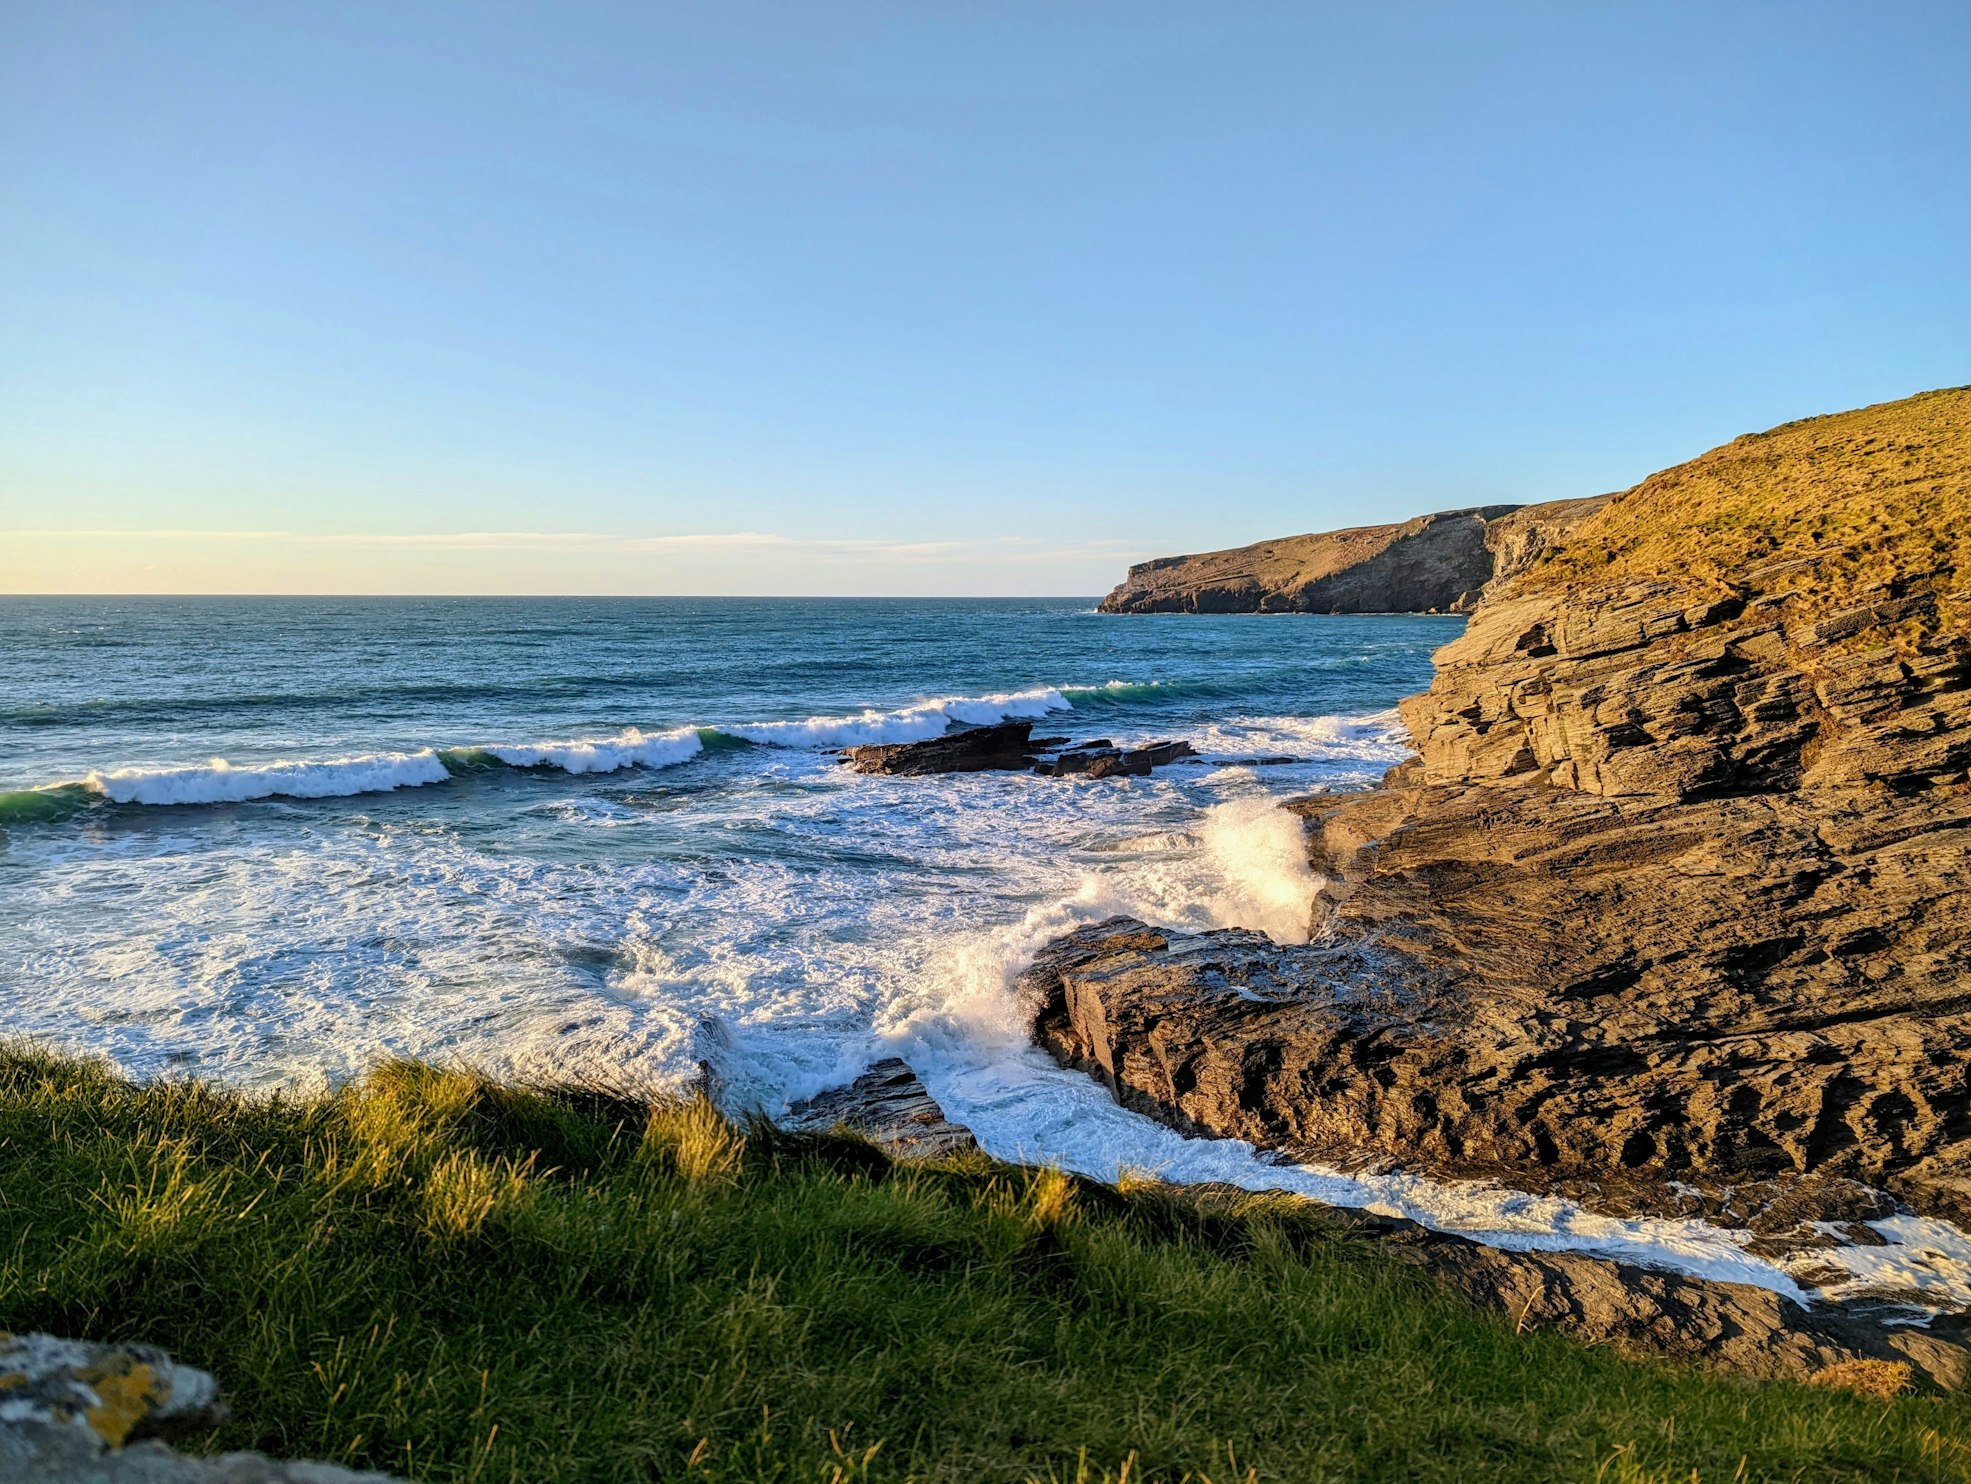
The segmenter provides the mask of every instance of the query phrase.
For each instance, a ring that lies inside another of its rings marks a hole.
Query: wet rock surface
[[[781,1123],[789,1128],[825,1130],[844,1125],[870,1139],[897,1158],[926,1158],[978,1147],[969,1129],[951,1122],[908,1064],[900,1058],[887,1058],[876,1063],[846,1086],[833,1089],[791,1106]]]
[[[1017,721],[960,730],[919,742],[862,746],[843,750],[842,761],[859,772],[895,776],[913,776],[974,771],[1030,771],[1044,776],[1100,778],[1122,776],[1148,776],[1154,768],[1197,755],[1187,741],[1160,741],[1137,748],[1120,748],[1106,738],[1073,743],[1063,737],[1031,738],[1031,722]]]
[[[189,1438],[224,1421],[228,1413],[212,1375],[174,1362],[166,1351],[147,1345],[103,1344],[29,1334],[0,1336],[0,1479],[28,1484],[387,1484],[386,1476],[304,1461],[279,1461],[248,1453],[198,1456],[178,1454],[163,1440]]]
[[[1036,762],[1031,739],[1032,722],[1017,721],[954,731],[922,741],[852,747],[843,750],[842,761],[859,773],[895,776],[911,776],[974,771],[1030,771]]]
[[[1122,1104],[1193,1134],[1235,1135],[1309,1156],[1359,1155],[1361,1145],[1351,1132],[1333,1140],[1320,1108],[1290,1132],[1240,1110],[1243,1093],[1289,1072],[1318,1078],[1325,1056],[1346,1050],[1338,1034],[1321,1041],[1279,1036],[1308,996],[1322,996],[1333,1014],[1365,1028],[1398,1008],[1386,987],[1347,988],[1348,950],[1285,950],[1260,934],[1237,931],[1177,935],[1115,918],[1057,941],[1021,982],[1037,1009],[1036,1038],[1059,1059],[1100,1079]],[[1757,1378],[1809,1379],[1857,1360],[1910,1367],[1910,1375],[1950,1389],[1963,1385],[1971,1357],[1961,1316],[1936,1316],[1925,1327],[1910,1327],[1908,1311],[1883,1301],[1804,1306],[1764,1288],[1659,1271],[1582,1252],[1509,1251],[1393,1217],[1333,1208],[1326,1217],[1428,1272],[1470,1303],[1507,1312],[1521,1325],[1562,1329],[1583,1339],[1716,1364]],[[1885,1214],[1881,1193],[1832,1182],[1674,1193],[1680,1214],[1767,1221],[1773,1248],[1791,1238],[1830,1242],[1838,1238],[1817,1225],[1843,1213],[1855,1222]],[[1617,1183],[1604,1203],[1662,1212],[1664,1187]],[[1461,1172],[1512,1179],[1527,1172],[1465,1165]]]
[[[1164,741],[1133,749],[1118,748],[1104,738],[1077,744],[1063,750],[1050,759],[1044,758],[1036,762],[1034,772],[1057,777],[1080,776],[1095,778],[1115,776],[1148,776],[1155,768],[1197,755],[1186,741]]]
[[[1157,559],[1131,567],[1125,580],[1099,606],[1106,613],[1277,613],[1461,612],[1469,610],[1488,583],[1523,570],[1604,501],[1599,497],[1526,506],[1498,505],[1430,514],[1395,524],[1281,538],[1225,551]]]
[[[1241,932],[1174,937],[1133,922],[1082,931],[1048,949],[1029,980],[1043,1045],[1103,1078],[1122,1101],[1183,1128],[1284,1148],[1506,1180],[1523,1188],[1698,1189],[1699,1202],[1729,1202],[1754,1189],[1799,1231],[1815,1220],[1851,1223],[1878,1186],[1920,1212],[1971,1221],[1971,647],[1953,545],[1971,518],[1971,393],[1958,391],[1802,423],[1738,441],[1613,498],[1518,576],[1489,590],[1462,637],[1439,653],[1435,683],[1401,708],[1419,755],[1369,793],[1302,800],[1313,869],[1325,880],[1314,908],[1315,946],[1287,949]]]
[[[1863,1362],[1862,1376],[1895,1389],[1899,1377],[1871,1367],[1908,1367],[1903,1380],[1954,1390],[1964,1386],[1971,1354],[1961,1322],[1945,1317],[1920,1328],[1894,1323],[1894,1312],[1875,1306],[1818,1305],[1810,1310],[1769,1289],[1661,1272],[1584,1253],[1507,1251],[1428,1229],[1406,1219],[1335,1210],[1330,1219],[1377,1242],[1382,1250],[1428,1271],[1440,1283],[1476,1306],[1503,1311],[1521,1328],[1557,1328],[1583,1340],[1712,1364],[1760,1379],[1833,1380]]]

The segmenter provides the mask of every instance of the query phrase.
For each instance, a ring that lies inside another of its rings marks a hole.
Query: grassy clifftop
[[[1900,583],[1935,593],[1941,602],[1922,628],[1964,628],[1971,606],[1956,574],[1971,569],[1971,388],[1954,388],[1798,422],[1744,437],[1651,477],[1619,496],[1514,587],[1525,594],[1570,584],[1684,581],[1723,591],[1792,594],[1788,616],[1812,619],[1873,588]]]
[[[237,1415],[209,1444],[324,1457],[440,1480],[879,1480],[1255,1479],[1960,1480],[1971,1476],[1971,1414],[1964,1399],[1905,1396],[1889,1402],[1634,1362],[1472,1313],[1296,1203],[1140,1186],[1121,1191],[972,1156],[901,1167],[858,1140],[738,1130],[702,1103],[651,1108],[606,1096],[519,1091],[407,1064],[317,1101],[257,1101],[189,1085],[136,1087],[89,1065],[19,1050],[0,1059],[0,1326],[159,1342],[221,1377]]]

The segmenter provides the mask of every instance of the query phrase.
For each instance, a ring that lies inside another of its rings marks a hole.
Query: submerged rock
[[[969,1129],[949,1121],[939,1105],[904,1059],[891,1057],[875,1063],[852,1082],[791,1106],[781,1123],[790,1128],[824,1130],[846,1125],[899,1158],[926,1158],[978,1147]]]

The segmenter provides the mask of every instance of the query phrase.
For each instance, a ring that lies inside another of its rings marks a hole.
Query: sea
[[[1971,1238],[1941,1223],[1894,1216],[1875,1242],[1789,1261],[1754,1254],[1748,1235],[1691,1221],[1604,1216],[1557,1197],[1385,1171],[1293,1164],[1231,1140],[1190,1139],[1115,1105],[1101,1086],[1035,1050],[1014,981],[1042,944],[1079,924],[1123,913],[1177,928],[1241,927],[1306,942],[1316,888],[1286,797],[1369,786],[1409,752],[1395,703],[1429,684],[1433,652],[1461,632],[1462,619],[1431,616],[1107,616],[1088,598],[980,600],[0,597],[0,1033],[106,1058],[135,1078],[200,1076],[252,1089],[322,1089],[389,1058],[416,1057],[514,1078],[589,1081],[662,1093],[708,1077],[729,1109],[769,1115],[898,1054],[991,1154],[1095,1174],[1224,1181],[1400,1214],[1506,1246],[1583,1249],[1811,1297],[1892,1290],[1971,1307]],[[1024,773],[867,777],[841,765],[839,750],[1016,718],[1072,740],[1188,740],[1199,755],[1144,778],[1057,779]]]

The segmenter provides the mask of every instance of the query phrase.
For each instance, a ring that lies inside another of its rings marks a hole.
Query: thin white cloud
[[[0,538],[67,539],[93,538],[178,540],[185,539],[216,540],[245,540],[292,539],[292,533],[281,531],[241,531],[186,529],[11,529],[0,531]]]
[[[1065,545],[1056,540],[1031,536],[1003,536],[974,541],[901,541],[870,538],[800,538],[758,531],[677,533],[635,535],[588,532],[499,531],[437,532],[306,532],[263,530],[89,528],[0,530],[0,540],[143,542],[261,542],[310,547],[394,548],[433,551],[549,550],[566,553],[653,553],[712,549],[730,551],[762,550],[837,559],[877,558],[937,565],[985,560],[1055,563],[1107,558],[1136,551],[1133,543],[1111,539]]]

